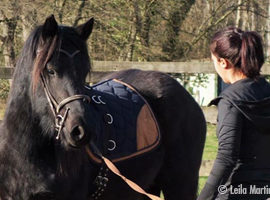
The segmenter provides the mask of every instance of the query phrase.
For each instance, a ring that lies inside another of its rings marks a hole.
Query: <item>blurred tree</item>
[[[166,2],[164,8],[164,18],[167,19],[165,25],[165,34],[166,32],[162,45],[162,50],[164,53],[162,60],[171,61],[178,60],[184,57],[184,49],[183,47],[185,44],[181,38],[179,37],[180,33],[180,29],[192,6],[195,2],[195,0],[173,0],[171,1],[164,1]]]
[[[27,38],[31,30],[36,26],[43,23],[45,18],[50,14],[54,14],[58,20],[60,24],[77,25],[84,22],[91,17],[95,17],[96,21],[95,26],[89,45],[92,59],[97,60],[153,61],[178,61],[192,59],[203,59],[209,56],[208,46],[211,35],[220,28],[232,25],[245,29],[255,30],[262,34],[265,39],[266,55],[269,56],[270,52],[269,19],[270,11],[269,0],[237,0],[233,1],[227,0],[140,0],[127,1],[121,0],[105,1],[107,0],[50,0],[46,1],[38,0],[2,0],[0,7],[0,59],[1,65],[10,66],[14,66],[16,61],[16,57],[22,46],[23,41]]]
[[[0,38],[4,60],[4,64],[5,66],[14,67],[16,62],[15,59],[16,58],[15,49],[14,45],[16,36],[16,28],[17,28],[20,9],[18,5],[18,0],[15,0],[11,1],[6,1],[0,9],[0,21],[2,25],[2,33]]]
[[[269,60],[270,54],[270,0],[155,0],[134,0],[130,1],[122,0],[49,0],[45,1],[41,0],[2,0],[0,6],[0,66],[15,66],[17,56],[21,50],[23,43],[31,32],[37,25],[42,24],[47,16],[53,13],[60,24],[72,25],[76,26],[86,21],[91,17],[95,18],[94,30],[88,43],[90,50],[92,60],[146,61],[182,61],[196,59],[204,60],[209,58],[209,41],[214,32],[228,26],[236,26],[246,30],[254,30],[260,33],[264,37],[264,42],[266,59]],[[191,80],[189,74],[176,75],[188,89],[191,85]],[[196,84],[201,84],[207,81],[205,77],[197,74]]]

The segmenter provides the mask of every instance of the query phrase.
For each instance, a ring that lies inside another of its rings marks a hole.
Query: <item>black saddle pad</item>
[[[121,81],[114,79],[101,82],[88,88],[89,94],[91,98],[91,105],[90,103],[92,118],[90,122],[93,126],[95,130],[90,134],[93,134],[91,141],[99,150],[102,154],[114,162],[116,162],[134,157],[152,150],[160,143],[160,132],[158,124],[154,114],[151,108],[144,98],[131,86]],[[94,152],[93,147],[91,150],[92,159],[98,162],[101,162],[100,158]]]

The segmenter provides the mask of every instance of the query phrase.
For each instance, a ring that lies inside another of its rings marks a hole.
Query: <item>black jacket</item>
[[[268,185],[270,188],[270,84],[262,77],[257,80],[253,80],[248,78],[240,80],[231,85],[217,98],[211,101],[209,105],[218,105],[218,114],[217,135],[219,144],[217,156],[207,182],[200,195],[198,200],[231,199],[229,190],[223,195],[219,194],[218,189],[219,185],[226,185],[229,189],[231,185],[236,186],[240,184],[247,185]],[[238,195],[238,199],[253,199],[248,196],[242,195]],[[258,196],[254,199],[263,199]]]

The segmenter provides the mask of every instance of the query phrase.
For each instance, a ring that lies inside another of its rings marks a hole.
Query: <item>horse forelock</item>
[[[33,67],[32,76],[33,89],[35,90],[36,86],[39,81],[41,74],[49,60],[52,56],[54,52],[58,45],[59,37],[60,36],[56,35],[55,36],[50,38],[45,41],[40,38],[39,41],[39,43],[36,48],[36,58],[35,58]]]

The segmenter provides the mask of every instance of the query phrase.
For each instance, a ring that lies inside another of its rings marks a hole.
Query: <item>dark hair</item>
[[[47,63],[51,57],[59,42],[59,38],[57,34],[45,40],[41,38],[41,29],[42,27],[41,26],[37,28],[32,34],[37,35],[37,47],[38,49],[36,53],[36,57],[34,62],[33,73],[32,71],[33,81],[33,89],[35,90],[40,77],[41,73],[44,69],[45,68]]]
[[[260,74],[260,70],[264,62],[264,56],[261,36],[257,33],[252,31],[247,31],[245,32],[238,28],[233,27],[229,27],[216,33],[215,33],[211,40],[210,47],[211,52],[218,58],[224,58],[228,60],[235,68],[239,68],[243,73],[245,75],[250,78],[257,78]]]

